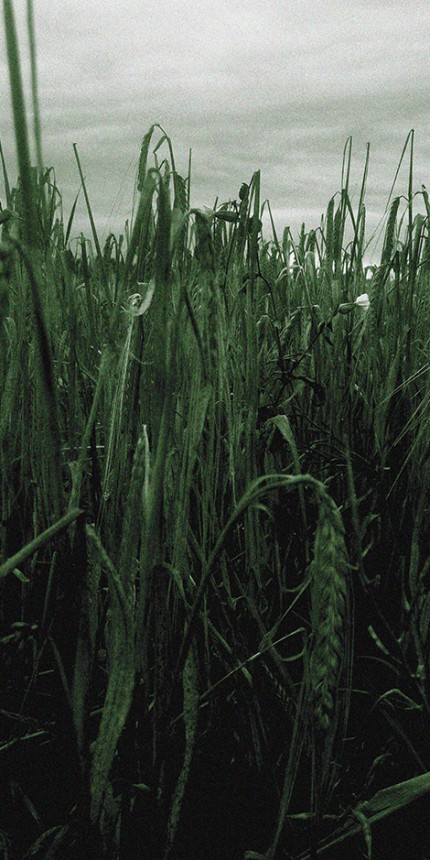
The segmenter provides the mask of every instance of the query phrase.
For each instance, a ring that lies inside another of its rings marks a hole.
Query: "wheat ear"
[[[313,558],[311,563],[312,577],[312,610],[313,644],[310,663],[310,678],[311,706],[316,726],[323,732],[328,731],[333,713],[336,693],[342,662],[346,609],[348,564],[343,525],[340,513],[332,499],[327,495],[321,495],[319,501],[319,515],[315,539]]]

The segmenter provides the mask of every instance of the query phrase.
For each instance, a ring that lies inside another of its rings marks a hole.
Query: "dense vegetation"
[[[410,151],[410,180],[403,217],[400,196],[390,201],[380,265],[364,267],[367,163],[356,213],[349,198],[350,140],[345,147],[342,192],[331,199],[319,229],[262,240],[259,172],[241,186],[237,199],[204,211],[190,208],[190,178],[177,174],[170,138],[156,125],[143,137],[137,181],[139,203],[132,228],[99,244],[77,150],[76,155],[94,240],[72,240],[75,206],[66,225],[53,171],[43,167],[34,66],[33,89],[37,167],[31,165],[11,4],[4,1],[19,168],[18,186],[11,187],[2,154],[6,204],[1,213],[0,316],[0,623],[1,649],[0,770],[4,787],[0,817],[0,842],[4,858],[223,858],[427,857],[421,800],[430,789],[429,600],[429,469],[430,206],[426,189],[412,193],[413,133],[409,134],[402,157]],[[161,132],[149,166],[150,146],[157,128]],[[417,195],[426,214],[414,213]]]

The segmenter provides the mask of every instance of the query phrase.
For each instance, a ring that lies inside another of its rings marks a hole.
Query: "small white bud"
[[[370,302],[369,297],[367,293],[364,293],[356,298],[354,304],[359,307],[364,311],[367,311],[370,305]]]

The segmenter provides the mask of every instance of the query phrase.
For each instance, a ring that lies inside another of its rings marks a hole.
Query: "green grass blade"
[[[119,575],[95,531],[91,526],[86,526],[87,535],[108,575],[111,608],[113,612],[113,622],[107,641],[109,660],[109,678],[100,725],[94,748],[91,777],[91,818],[94,823],[100,822],[105,810],[105,804],[110,786],[109,776],[118,741],[128,715],[134,687],[134,636],[133,605],[129,597],[125,592]]]
[[[2,145],[0,140],[0,156],[2,164],[3,179],[5,188],[6,202],[7,208],[11,210],[12,204],[12,200],[10,186],[6,166]]]
[[[34,121],[34,136],[36,148],[36,155],[40,176],[42,176],[43,170],[42,142],[41,131],[41,125],[39,103],[37,74],[36,51],[33,4],[32,0],[27,0],[27,15],[30,51],[32,94]]]
[[[111,303],[111,298],[109,290],[109,286],[108,277],[102,252],[93,216],[90,202],[84,178],[76,144],[73,144],[74,151],[83,190],[90,222],[93,238],[97,253],[97,258],[100,269],[102,284],[105,295],[105,297],[109,304]]]
[[[17,568],[35,553],[48,543],[62,531],[67,528],[76,521],[79,516],[82,516],[83,511],[79,509],[73,509],[67,514],[63,516],[60,520],[49,527],[16,553],[5,561],[0,567],[0,580],[9,574],[15,568]]]
[[[9,72],[17,154],[24,215],[23,229],[26,245],[30,248],[35,248],[37,244],[38,229],[35,202],[35,191],[33,185],[33,175],[31,169],[29,141],[19,52],[13,8],[10,0],[3,0]]]

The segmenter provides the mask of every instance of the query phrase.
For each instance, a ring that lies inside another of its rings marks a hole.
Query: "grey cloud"
[[[172,138],[179,171],[186,174],[189,148],[193,149],[192,198],[195,205],[212,205],[217,195],[220,201],[236,196],[242,181],[249,181],[254,170],[261,169],[263,199],[269,197],[280,230],[288,222],[297,230],[303,220],[315,227],[331,196],[339,190],[344,143],[350,134],[353,138],[352,190],[359,195],[367,140],[371,145],[367,201],[371,223],[384,208],[408,130],[416,128],[415,172],[417,188],[426,178],[430,155],[428,111],[429,98],[428,51],[430,28],[427,2],[327,0],[321,15],[311,0],[255,0],[251,3],[218,0],[216,7],[207,0],[187,6],[177,0],[131,0],[126,4],[117,0],[65,0],[61,4],[40,0],[35,6],[45,158],[54,165],[67,209],[80,186],[71,143],[77,142],[94,209],[102,229],[121,230],[131,210],[134,177],[141,140],[151,123],[160,122]],[[0,131],[12,174],[16,171],[10,108],[5,91]],[[25,3],[20,3],[18,21],[21,44],[25,45]],[[79,203],[76,225],[87,230],[87,215]],[[405,165],[399,178],[398,193],[405,193],[407,173]],[[7,81],[6,63],[0,61],[0,75]],[[28,61],[24,72],[28,82]]]

